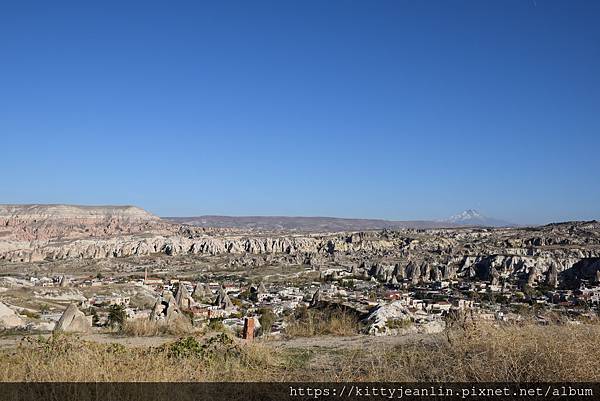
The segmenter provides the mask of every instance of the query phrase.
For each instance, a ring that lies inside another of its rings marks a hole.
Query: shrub
[[[224,333],[221,333],[208,338],[202,342],[196,338],[191,336],[186,337],[166,346],[167,355],[171,358],[199,358],[208,361],[216,359],[227,359],[233,357],[240,356],[241,352],[240,346],[228,335]]]
[[[260,335],[269,334],[273,325],[276,319],[275,313],[269,308],[261,308],[258,312],[260,315],[259,321],[260,325]]]
[[[392,320],[388,320],[386,324],[388,328],[393,329],[403,329],[408,328],[412,326],[412,321],[409,319],[396,319]]]
[[[226,329],[222,321],[222,319],[212,319],[209,321],[208,328],[209,330],[214,331],[218,331],[222,332],[222,331],[226,330]]]
[[[169,356],[179,358],[195,356],[193,357],[199,357],[203,354],[203,349],[200,343],[193,337],[186,337],[186,338],[179,340],[174,343],[169,345],[167,349]]]

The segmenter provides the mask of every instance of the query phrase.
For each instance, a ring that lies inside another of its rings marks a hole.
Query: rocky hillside
[[[0,205],[0,240],[9,241],[49,240],[100,237],[129,234],[165,229],[168,225],[155,216],[138,207],[128,206],[86,206],[64,205]]]

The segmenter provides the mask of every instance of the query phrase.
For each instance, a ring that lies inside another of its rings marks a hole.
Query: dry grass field
[[[497,326],[485,323],[471,326],[451,328],[443,338],[426,344],[418,342],[366,350],[361,348],[308,350],[299,348],[276,349],[267,342],[258,341],[247,344],[222,333],[197,337],[187,337],[156,347],[127,347],[117,344],[102,344],[85,341],[73,335],[54,336],[47,339],[25,338],[17,348],[1,350],[0,359],[0,380],[5,381],[296,381],[306,380],[321,381],[595,381],[600,381],[600,348],[597,343],[600,333],[600,324],[542,326],[533,324]]]
[[[341,336],[349,336],[359,334],[361,325],[357,316],[345,311],[339,309],[329,310],[323,310],[303,308],[298,308],[295,313],[287,319],[285,331],[287,337],[308,337],[328,335]]]

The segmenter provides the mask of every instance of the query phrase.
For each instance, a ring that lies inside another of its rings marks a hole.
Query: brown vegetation
[[[600,348],[596,345],[600,334],[600,325],[505,325],[479,324],[463,328],[454,328],[447,337],[442,336],[426,345],[418,343],[375,350],[353,349],[315,352],[309,349],[295,349],[279,350],[270,348],[268,342],[245,344],[224,334],[202,337],[187,337],[160,347],[128,348],[114,344],[110,345],[85,342],[75,336],[59,335],[46,339],[28,339],[15,350],[3,350],[0,354],[0,381],[255,381],[303,380],[334,381],[600,381]]]
[[[367,372],[367,376],[381,380],[408,381],[477,381],[481,382],[514,381],[598,381],[600,377],[600,349],[595,345],[600,332],[600,325],[557,325],[543,326],[528,323],[524,325],[504,325],[498,326],[487,323],[473,326],[466,329],[453,329],[448,336],[449,341],[441,341],[437,345],[426,347],[416,344],[397,348],[380,356],[373,357],[377,362]]]
[[[309,337],[323,335],[347,336],[359,334],[361,329],[361,325],[357,316],[347,311],[340,309],[327,309],[321,310],[304,308],[300,308],[291,316],[286,320],[285,334],[289,337]]]
[[[119,333],[130,336],[143,337],[148,337],[164,335],[172,335],[179,336],[193,333],[195,329],[187,319],[182,318],[168,324],[155,321],[151,321],[147,319],[129,319],[124,322]]]

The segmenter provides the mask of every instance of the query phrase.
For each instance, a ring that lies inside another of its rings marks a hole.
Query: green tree
[[[355,289],[355,285],[354,280],[342,280],[340,283],[341,286],[350,290],[354,290]]]
[[[109,326],[121,328],[126,320],[126,314],[125,309],[123,305],[111,305],[109,308],[108,322]]]

